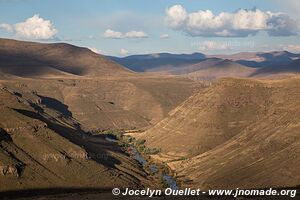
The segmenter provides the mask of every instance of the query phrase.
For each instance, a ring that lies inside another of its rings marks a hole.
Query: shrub
[[[151,155],[156,154],[157,154],[161,152],[161,149],[157,148],[146,148],[144,152],[146,154],[153,154]]]
[[[135,141],[137,142],[135,143],[137,146],[144,145],[144,143],[147,141],[143,139],[139,139]]]

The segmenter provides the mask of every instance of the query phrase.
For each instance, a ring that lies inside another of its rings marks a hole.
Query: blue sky
[[[300,5],[296,0],[288,0],[284,1],[276,0],[244,0],[240,1],[234,0],[188,0],[182,1],[160,0],[62,0],[0,0],[0,37],[34,41],[53,42],[65,42],[80,46],[89,47],[104,54],[121,56],[133,54],[155,53],[160,52],[182,53],[203,52],[209,54],[232,53],[243,51],[255,51],[288,50],[296,52],[300,52],[299,32],[298,28]],[[245,20],[250,19],[247,23],[243,23],[240,16],[246,16]],[[212,18],[205,19],[212,14]],[[286,25],[282,26],[282,19]],[[239,12],[240,8],[244,12]],[[182,18],[178,17],[181,13]],[[111,31],[105,34],[109,30]]]

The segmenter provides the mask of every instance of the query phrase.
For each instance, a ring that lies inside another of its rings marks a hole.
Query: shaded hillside
[[[49,104],[43,104],[43,99],[33,93],[20,93],[9,91],[5,88],[0,90],[0,109],[1,113],[0,120],[0,191],[32,189],[71,188],[92,188],[103,189],[117,187],[138,187],[149,186],[150,182],[146,177],[147,176],[135,161],[123,153],[118,146],[99,137],[93,137],[82,131],[80,129],[76,120],[61,113],[57,110],[53,110]]]
[[[178,75],[186,75],[195,80],[211,80],[226,77],[246,77],[256,73],[253,68],[257,68],[257,75],[261,71],[265,71],[265,75],[274,74],[284,70],[283,67],[293,65],[295,61],[300,58],[300,54],[296,54],[285,51],[274,51],[272,52],[245,52],[229,55],[205,55],[200,53],[188,54],[166,54],[168,53],[157,54],[135,55],[122,58],[114,57],[108,57],[111,59],[133,71],[142,72],[157,72]],[[227,69],[223,66],[227,66]]]
[[[172,69],[183,65],[192,64],[196,63],[205,58],[205,55],[204,55],[200,53],[188,54],[176,54],[160,53],[158,54],[136,55],[126,57],[122,58],[114,57],[109,57],[110,59],[115,61],[120,64],[134,71],[138,72],[159,71],[163,71]]]
[[[216,66],[217,65],[223,61],[224,61],[223,59],[215,58],[207,58],[209,59],[205,59],[197,63],[190,65],[182,66],[178,68],[172,69],[171,68],[168,72],[172,74],[179,75],[181,75],[191,73],[199,70],[206,69],[212,66]]]
[[[300,184],[300,160],[298,156],[300,149],[299,123],[300,119],[300,90],[298,86],[300,82],[299,77],[278,81],[261,81],[237,79],[225,79],[220,81],[192,96],[181,105],[169,113],[168,117],[146,132],[141,137],[147,140],[146,145],[153,147],[158,147],[162,149],[162,153],[158,158],[168,162],[172,169],[176,171],[178,177],[183,182],[184,186],[202,188],[249,188],[295,186]]]
[[[61,79],[41,80],[37,79],[21,80],[2,80],[2,85],[19,92],[28,92],[37,91],[40,95],[57,99],[67,106],[72,113],[72,116],[78,120],[84,129],[90,130],[101,129],[130,129],[147,127],[158,122],[165,117],[170,110],[173,109],[191,95],[195,89],[202,86],[190,80],[177,77],[160,77],[144,76],[139,76],[128,78],[117,77],[108,79],[104,78],[63,80]]]
[[[168,71],[169,73],[174,74],[183,75],[188,77],[194,80],[211,80],[218,79],[224,77],[248,77],[251,73],[255,71],[255,69],[250,67],[247,67],[232,61],[228,60],[224,60],[217,58],[210,58],[195,64],[191,65],[184,66],[174,70]]]
[[[237,62],[243,65],[249,66],[252,67],[258,67],[275,66],[286,65],[294,61],[295,60],[300,58],[300,54],[296,54],[286,51],[275,51],[271,52],[245,52],[229,55],[219,55],[207,56],[210,57],[216,57],[224,59],[229,59]]]
[[[103,56],[94,53],[86,48],[82,48],[67,44],[62,43],[52,44],[43,44],[30,42],[26,42],[6,39],[0,39],[0,71],[5,74],[23,77],[52,77],[85,76],[108,76],[127,75],[131,73],[128,70],[117,64],[107,59]]]
[[[281,74],[289,74],[287,73],[295,74],[299,74],[300,72],[300,59],[299,59],[297,60],[296,60],[287,65],[275,66],[261,67],[263,68],[257,69],[253,74],[252,72],[251,76],[262,76],[266,75]]]

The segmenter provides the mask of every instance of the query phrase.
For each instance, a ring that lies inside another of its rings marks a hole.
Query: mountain
[[[209,57],[216,57],[224,59],[229,59],[244,65],[252,67],[260,67],[275,66],[286,65],[294,61],[295,60],[300,58],[300,54],[296,54],[286,51],[274,51],[272,52],[258,52],[260,53],[254,52],[244,52],[231,55],[218,55],[206,56]]]
[[[199,59],[204,59],[206,57],[205,55],[201,53],[184,54],[180,54],[162,53],[157,53],[155,54],[149,54],[137,55],[133,55],[125,57],[125,59],[133,59],[131,60],[142,59],[140,60],[151,59],[149,60],[156,58],[168,58],[173,59],[171,58],[184,59],[190,59],[194,60]]]
[[[298,186],[300,181],[300,160],[297,155],[300,151],[299,123],[300,117],[300,90],[298,86],[300,82],[299,77],[280,80],[267,80],[261,81],[250,79],[237,79],[231,78],[221,79],[208,88],[200,90],[189,98],[181,105],[169,113],[167,118],[137,137],[145,139],[147,146],[161,148],[162,154],[153,157],[167,163],[175,173],[184,187],[193,187],[205,189],[212,188],[258,188]]]
[[[218,79],[224,77],[247,77],[252,73],[256,70],[255,69],[250,67],[247,67],[229,60],[225,60],[217,58],[208,58],[198,63],[191,65],[183,66],[178,69],[176,69],[168,71],[169,73],[179,75],[183,75],[190,78],[194,80],[213,80]]]
[[[181,66],[181,65],[192,64],[196,63],[204,59],[205,55],[200,53],[186,54],[175,54],[163,53],[159,53],[157,54],[156,54],[134,55],[122,58],[114,57],[107,57],[110,59],[126,67],[131,70],[138,72],[159,71],[170,69]]]
[[[94,53],[88,49],[75,46],[63,43],[49,44],[45,44],[4,39],[0,39],[0,71],[3,73],[20,77],[69,77],[80,76],[78,77],[86,76],[90,77],[103,76],[101,77],[107,76],[128,75],[132,74],[127,69],[107,59],[103,56]]]
[[[227,59],[215,58],[208,58],[203,54],[198,53],[190,54],[169,54],[164,53],[160,54],[134,55],[123,58],[111,57],[109,58],[121,64],[134,71],[139,72],[159,72],[164,74],[177,75],[185,76],[194,80],[212,80],[217,79],[223,77],[246,77],[256,70],[254,69],[243,65]]]
[[[140,72],[157,72],[178,75],[186,75],[191,78],[197,80],[210,80],[222,77],[245,77],[252,74],[256,74],[255,70],[250,68],[257,68],[258,74],[261,68],[267,68],[269,73],[276,73],[283,66],[292,65],[295,60],[300,59],[300,54],[296,54],[285,51],[275,51],[271,52],[245,52],[229,55],[205,55],[200,53],[188,54],[170,54],[164,53],[160,54],[156,54],[134,55],[122,58],[114,57],[109,57],[109,58],[133,71]],[[232,66],[230,69],[226,70],[222,65],[224,65],[221,61],[224,61],[225,65]],[[220,64],[219,70],[216,71],[216,66]],[[224,72],[220,70],[224,68]]]
[[[290,63],[286,65],[276,66],[269,66],[260,68],[255,71],[251,76],[258,76],[282,74],[299,74],[300,72],[300,59],[296,60],[295,60]]]

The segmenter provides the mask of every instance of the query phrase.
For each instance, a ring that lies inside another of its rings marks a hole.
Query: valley
[[[299,151],[299,107],[300,93],[297,86],[300,80],[298,76],[292,78],[279,80],[265,80],[235,79],[229,78],[218,81],[210,87],[195,94],[178,107],[169,113],[169,116],[153,127],[143,133],[133,135],[138,138],[146,140],[146,146],[153,148],[160,148],[162,153],[153,157],[165,162],[175,171],[177,176],[185,187],[208,188],[255,188],[291,186],[299,184],[299,161],[298,157]]]
[[[159,54],[155,57],[147,55],[127,58],[127,66],[134,59],[140,60],[130,68],[123,67],[121,61],[111,57],[102,56],[84,48],[62,43],[47,44],[0,39],[0,176],[0,194],[27,196],[44,195],[71,193],[75,195],[86,192],[93,197],[95,190],[105,196],[114,188],[160,188],[169,187],[161,178],[166,178],[181,188],[200,188],[204,190],[219,188],[229,189],[242,188],[273,188],[297,187],[300,182],[299,138],[300,104],[299,88],[300,80],[298,72],[299,63],[295,54],[272,52],[268,62],[275,58],[283,60],[281,65],[275,66],[269,65],[257,66],[244,64],[250,60],[258,63],[260,54],[248,56],[241,62],[237,55],[212,57],[201,54]],[[125,138],[142,143],[137,147],[128,142],[135,153],[129,153],[126,145],[116,141],[109,140],[101,133],[121,131]],[[168,169],[168,174],[159,173],[159,177],[147,169],[152,162],[163,169]],[[137,66],[144,63],[143,67],[137,70]]]

